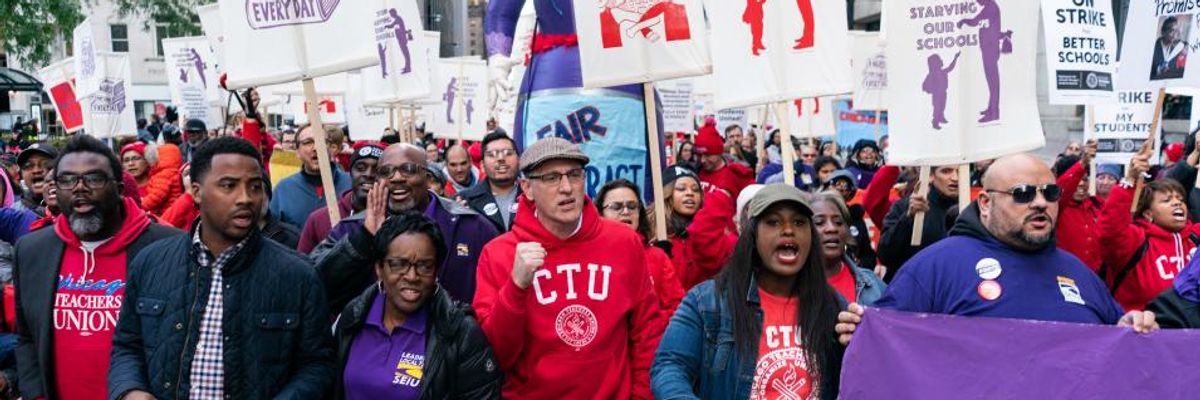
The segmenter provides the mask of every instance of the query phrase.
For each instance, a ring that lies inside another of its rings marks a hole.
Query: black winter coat
[[[499,370],[492,350],[478,323],[470,306],[456,302],[439,286],[426,305],[428,314],[426,334],[426,361],[420,386],[422,400],[458,399],[500,399],[503,374]],[[338,345],[338,366],[333,399],[340,400],[345,398],[343,376],[353,340],[362,329],[371,307],[379,293],[377,286],[373,285],[347,305],[336,323],[335,334]]]
[[[1161,328],[1166,329],[1195,329],[1200,328],[1200,304],[1189,301],[1181,297],[1174,288],[1168,288],[1147,306],[1145,310],[1154,313]]]
[[[224,388],[227,399],[317,399],[327,397],[333,384],[334,350],[324,292],[310,262],[294,251],[264,237],[256,228],[244,248],[223,267],[223,330]],[[130,263],[125,296],[115,334],[108,382],[110,399],[119,399],[130,390],[145,390],[161,400],[188,399],[190,373],[212,277],[211,269],[199,267],[191,235],[182,235],[150,245]]]
[[[914,218],[907,215],[907,210],[909,206],[909,199],[905,197],[898,200],[889,211],[884,220],[881,237],[878,248],[878,259],[880,263],[889,267],[884,281],[890,282],[900,268],[917,253],[927,247],[946,237],[949,230],[946,218],[947,212],[957,205],[957,198],[946,197],[934,188],[930,187],[928,198],[929,210],[925,213],[922,236],[921,246],[912,246],[911,242],[914,226]]]
[[[488,219],[496,228],[498,232],[503,233],[509,231],[511,227],[511,222],[515,220],[515,210],[501,210],[490,188],[490,180],[484,179],[466,190],[458,193],[457,196],[465,202],[468,207]],[[511,189],[516,191],[516,195],[518,199],[521,194],[519,185],[516,185]],[[504,224],[503,213],[509,213],[509,224]],[[513,205],[517,204],[516,200]]]

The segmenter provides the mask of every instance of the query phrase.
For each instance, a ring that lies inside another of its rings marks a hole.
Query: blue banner
[[[837,112],[835,121],[838,133],[838,147],[848,150],[860,139],[865,139],[876,141],[876,129],[880,137],[888,134],[888,116],[886,111],[878,114],[874,111],[859,111],[853,110],[850,100],[835,100],[834,105]],[[876,126],[877,114],[882,120],[878,127]]]

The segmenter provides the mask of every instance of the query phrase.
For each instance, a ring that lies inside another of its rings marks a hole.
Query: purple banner
[[[1179,399],[1196,398],[1200,371],[1195,365],[1200,358],[1200,330],[1167,330],[1145,335],[1135,334],[1132,329],[1107,326],[992,318],[976,318],[909,313],[869,308],[846,353],[842,371],[840,399],[956,399]]]

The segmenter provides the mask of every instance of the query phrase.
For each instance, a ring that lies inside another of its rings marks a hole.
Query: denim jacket
[[[854,274],[856,290],[856,302],[861,305],[868,306],[873,304],[882,297],[888,285],[872,271],[859,267],[848,257],[844,257],[844,260]]]
[[[692,288],[678,308],[663,336],[651,369],[651,385],[655,398],[662,400],[689,399],[749,399],[758,354],[739,357],[733,335],[732,318],[712,279]],[[836,399],[842,353],[828,356],[821,369],[825,372],[820,383],[821,399]],[[746,298],[747,303],[754,308],[757,322],[755,326],[761,328],[763,317],[761,310],[757,284],[752,280]],[[843,308],[845,301],[838,296]]]

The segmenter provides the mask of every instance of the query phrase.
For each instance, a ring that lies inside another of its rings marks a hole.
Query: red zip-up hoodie
[[[732,222],[736,205],[731,197],[722,191],[705,190],[703,205],[696,213],[686,231],[686,237],[675,235],[671,236],[672,248],[671,260],[685,292],[716,275],[731,255],[737,238]]]
[[[1100,215],[1097,227],[1101,256],[1107,272],[1107,284],[1111,287],[1115,277],[1128,263],[1147,239],[1150,245],[1133,268],[1126,276],[1113,296],[1126,311],[1141,310],[1158,295],[1171,286],[1175,278],[1191,259],[1195,246],[1189,236],[1200,233],[1200,224],[1189,223],[1180,233],[1171,233],[1140,217],[1135,222],[1129,211],[1132,205],[1134,188],[1118,184],[1111,191]]]
[[[1095,233],[1095,227],[1103,205],[1100,199],[1096,197],[1087,197],[1080,201],[1076,201],[1073,195],[1081,183],[1086,173],[1082,163],[1077,163],[1057,179],[1057,184],[1063,189],[1063,194],[1059,201],[1059,214],[1057,222],[1056,239],[1058,247],[1076,256],[1091,269],[1098,273],[1102,262],[1098,240]],[[1124,263],[1116,267],[1124,267]]]
[[[645,251],[638,233],[619,223],[602,219],[590,200],[584,201],[581,228],[567,240],[560,239],[545,229],[534,215],[535,205],[522,196],[513,229],[487,244],[482,250],[477,269],[477,287],[473,305],[483,329],[506,376],[502,397],[514,399],[650,399],[649,370],[665,325],[660,316],[660,308],[645,267]],[[529,288],[521,289],[513,282],[512,271],[517,243],[538,241],[548,253]]]

